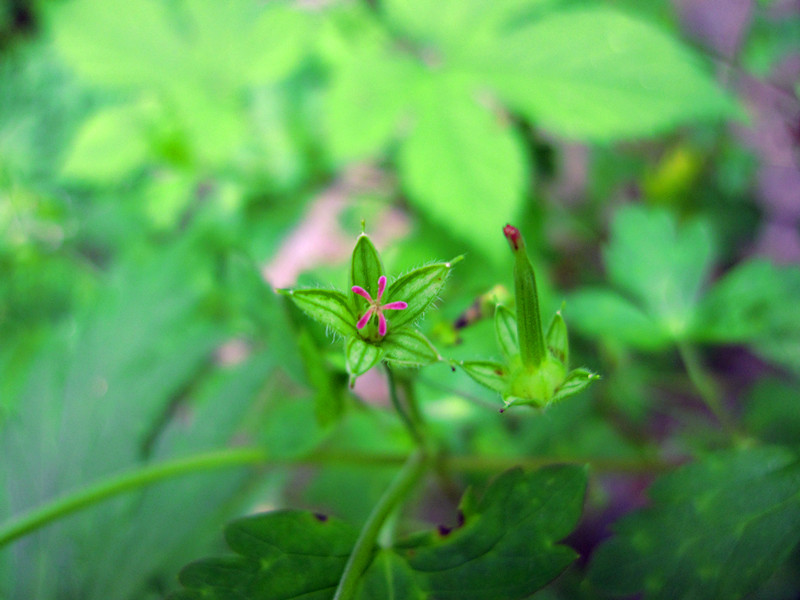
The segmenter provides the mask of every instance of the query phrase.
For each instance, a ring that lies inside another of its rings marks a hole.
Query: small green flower
[[[515,227],[508,225],[503,229],[515,258],[514,272],[516,307],[516,315],[503,305],[497,306],[495,313],[495,329],[498,344],[505,359],[504,363],[489,361],[464,361],[460,364],[467,374],[483,385],[500,393],[506,407],[515,404],[527,404],[542,408],[559,401],[584,389],[599,376],[586,369],[568,370],[569,351],[567,329],[560,311],[555,314],[545,335],[542,326],[534,271],[526,252],[523,238]]]
[[[453,266],[461,257],[445,263],[436,263],[415,269],[390,283],[386,277],[380,256],[368,236],[362,232],[355,244],[350,267],[350,293],[346,294],[338,290],[314,289],[280,290],[292,299],[299,308],[333,332],[344,337],[347,369],[352,381],[382,360],[402,366],[420,366],[441,360],[439,353],[414,325],[437,298]],[[398,311],[387,318],[384,311]]]

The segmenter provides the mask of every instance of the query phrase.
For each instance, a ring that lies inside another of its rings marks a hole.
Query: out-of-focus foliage
[[[95,503],[0,546],[0,599],[160,599],[179,588],[177,574],[186,563],[225,552],[220,534],[229,518],[276,508],[301,509],[311,528],[336,524],[351,533],[328,537],[348,554],[355,534],[416,444],[389,405],[395,400],[417,419],[435,458],[427,480],[388,524],[362,584],[362,597],[386,595],[391,574],[397,593],[440,596],[450,584],[436,568],[478,548],[484,570],[466,570],[475,597],[484,597],[476,583],[503,581],[509,597],[520,597],[553,579],[579,552],[583,557],[540,593],[544,599],[596,598],[601,586],[650,598],[731,597],[796,598],[800,583],[797,555],[797,393],[800,370],[800,271],[796,263],[797,208],[786,191],[797,179],[798,9],[770,0],[752,5],[728,54],[696,14],[714,3],[565,0],[225,0],[10,0],[0,3],[0,539],[25,516],[115,477],[202,453],[251,447],[265,454],[264,464],[194,472]],[[465,255],[426,313],[412,318],[433,366],[393,370],[398,398],[391,398],[376,368],[350,390],[343,344],[269,286],[318,289],[342,284],[363,218],[379,249],[386,273],[399,275],[450,257]],[[560,310],[570,325],[569,360],[603,376],[591,388],[543,410],[498,414],[498,397],[450,365],[479,358],[494,366],[502,357],[492,324],[497,302],[514,313],[512,263],[500,229],[509,221],[525,233],[545,316]],[[591,476],[580,523],[583,477],[580,467],[535,469],[556,462],[589,463]],[[532,575],[525,570],[531,552],[548,564]],[[482,505],[465,487],[489,490]],[[306,511],[333,515],[322,524]]]

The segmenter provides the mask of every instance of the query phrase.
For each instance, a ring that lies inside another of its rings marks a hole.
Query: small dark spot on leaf
[[[443,525],[438,525],[437,529],[440,536],[445,537],[443,536],[447,536],[451,531],[451,528],[449,528]]]
[[[501,412],[501,414],[505,412],[505,408],[501,408],[499,411],[500,414]]]
[[[321,522],[325,522],[328,520],[328,516],[320,513],[315,513],[314,516],[317,520]]]
[[[452,372],[456,372],[456,367],[452,365],[451,366],[451,370]]]
[[[495,369],[494,372],[496,375],[501,376],[503,375],[503,371],[500,369]]]
[[[457,517],[457,527],[461,527],[463,526],[465,522],[465,518],[463,512],[460,510],[458,510]]]

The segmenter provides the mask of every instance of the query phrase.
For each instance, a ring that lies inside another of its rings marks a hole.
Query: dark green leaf
[[[437,298],[453,266],[461,258],[457,258],[450,262],[433,264],[415,269],[401,277],[389,285],[385,293],[386,303],[398,301],[404,301],[408,303],[407,308],[392,314],[390,322],[392,328],[396,329],[416,321]]]
[[[560,574],[578,556],[571,548],[556,543],[572,531],[581,515],[586,481],[585,469],[574,466],[555,466],[526,474],[519,468],[503,474],[494,482],[477,505],[466,515],[464,525],[444,535],[430,536],[426,543],[399,550],[413,568],[420,587],[436,600],[509,600],[526,598]]]
[[[350,304],[342,293],[336,290],[314,289],[301,289],[299,290],[287,290],[280,292],[285,294],[294,301],[296,305],[312,318],[341,335],[348,337],[357,334],[355,325],[357,320],[352,311]]]
[[[386,352],[386,359],[394,363],[404,366],[417,366],[430,364],[441,360],[441,356],[433,345],[423,334],[416,330],[408,328],[404,328],[396,331],[392,331],[383,339],[382,346]]]
[[[793,454],[784,449],[776,448],[751,448],[714,454],[659,479],[651,489],[652,506],[626,517],[615,525],[616,535],[600,547],[591,563],[590,577],[597,585],[614,593],[629,595],[644,592],[644,598],[655,600],[740,598],[756,590],[780,565],[800,538],[800,465]]]

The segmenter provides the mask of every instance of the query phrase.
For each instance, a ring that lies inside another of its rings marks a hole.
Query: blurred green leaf
[[[362,578],[359,598],[374,598],[369,594],[382,593],[382,597],[481,600],[521,600],[551,581],[576,558],[574,550],[556,543],[571,532],[581,515],[586,479],[585,469],[561,465],[526,474],[519,468],[501,475],[477,502],[467,493],[461,505],[462,524],[455,530],[418,535],[398,543],[396,550],[381,550]],[[187,566],[179,577],[186,589],[171,596],[175,600],[237,598],[244,600],[267,597],[328,599],[332,597],[358,531],[336,519],[299,511],[278,511],[236,521],[227,527],[226,540],[237,556],[206,559]]]
[[[82,125],[68,151],[62,171],[64,177],[95,183],[106,184],[118,181],[130,175],[143,165],[148,154],[148,144],[143,134],[140,111],[132,104],[101,109],[93,113]]]
[[[476,244],[483,253],[497,259],[502,253],[502,245],[497,243],[497,234],[508,221],[514,219],[521,209],[523,196],[529,175],[525,169],[526,159],[517,133],[499,112],[494,114],[491,106],[481,106],[472,81],[453,76],[430,77],[419,89],[418,118],[414,128],[400,150],[399,167],[409,199],[418,210],[457,235]]]
[[[800,464],[795,456],[781,447],[736,450],[714,454],[659,479],[649,491],[653,506],[640,510],[615,524],[616,535],[597,549],[590,567],[590,579],[610,593],[627,595],[643,592],[645,599],[737,599],[753,592],[780,566],[800,538]]]
[[[634,136],[649,136],[690,120],[716,119],[733,115],[733,105],[698,64],[698,59],[677,41],[653,25],[607,7],[592,7],[551,13],[529,25],[510,30],[490,51],[483,50],[475,59],[475,66],[506,102],[546,128],[565,136],[583,139],[608,140]]]

